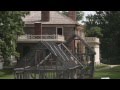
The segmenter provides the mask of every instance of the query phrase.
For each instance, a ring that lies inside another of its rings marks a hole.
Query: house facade
[[[80,25],[76,20],[76,12],[74,11],[69,11],[68,16],[64,15],[61,13],[57,11],[30,11],[30,14],[26,16],[23,20],[25,23],[24,29],[25,35],[21,35],[18,39],[17,51],[20,53],[20,57],[24,57],[35,44],[40,41],[53,41],[57,43],[61,43],[65,42],[69,39],[75,34],[79,36],[87,42],[92,47],[99,46],[98,42],[97,46],[95,43],[94,45],[94,40],[93,40],[90,42],[88,38],[85,38],[84,33],[84,26]],[[83,44],[78,40],[74,40],[67,46],[72,53],[76,53],[80,52],[81,53],[85,53],[85,48]],[[96,54],[97,62],[101,61],[99,59],[99,48],[94,50],[97,51],[97,56]]]
[[[80,36],[83,40],[89,42],[89,39],[86,40],[85,36],[84,35],[84,27],[79,24],[76,20],[76,12],[74,11],[69,11],[68,16],[66,16],[57,11],[30,11],[30,14],[26,16],[23,20],[25,24],[24,25],[24,30],[25,34],[18,37],[17,48],[17,50],[20,54],[20,59],[26,55],[30,50],[32,48],[40,41],[52,41],[58,44],[61,43],[67,42],[72,36],[76,34],[76,35]],[[85,53],[85,47],[81,41],[76,39],[72,40],[67,46],[70,51],[74,54],[74,53],[78,53],[80,54]],[[93,44],[93,41],[92,44],[90,43],[87,44],[93,45],[90,47],[97,46],[98,48],[94,50],[98,51],[99,53],[99,44]],[[98,53],[95,59],[97,58],[98,62],[99,60],[99,55]],[[14,58],[12,55],[11,57],[12,63]],[[42,55],[42,51],[41,53],[38,55]],[[47,50],[46,53],[48,52]]]
[[[28,51],[29,53],[29,49],[33,47],[36,42],[37,44],[37,42],[42,40],[47,41],[55,41],[56,43],[60,43],[65,42],[76,33],[78,24],[76,20],[76,15],[75,11],[70,11],[68,17],[64,15],[57,11],[30,11],[30,14],[26,16],[23,20],[25,23],[24,29],[25,35],[20,36],[18,39],[18,45],[17,49],[19,53],[20,51],[20,56],[23,57]],[[75,41],[72,41],[70,45],[69,43],[69,49],[73,52],[75,52]]]

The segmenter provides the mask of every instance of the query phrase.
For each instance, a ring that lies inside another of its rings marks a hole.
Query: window
[[[57,29],[57,34],[59,35],[63,35],[63,29],[64,28],[60,27],[58,28]]]

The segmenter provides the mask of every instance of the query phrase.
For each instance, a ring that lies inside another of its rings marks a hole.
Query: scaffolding
[[[70,38],[65,43],[61,43],[57,44],[56,42],[52,41],[41,41],[36,44],[30,51],[27,55],[20,60],[18,62],[14,70],[15,71],[14,73],[15,79],[80,79],[93,78],[94,70],[94,57],[95,53],[85,41],[78,36],[76,35],[74,35]],[[75,37],[77,37],[77,40],[81,41],[81,42],[88,50],[87,52],[81,53],[75,53],[71,52],[67,46],[71,41],[75,40]]]

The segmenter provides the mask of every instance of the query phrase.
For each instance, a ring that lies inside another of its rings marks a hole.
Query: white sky
[[[84,20],[86,20],[85,17],[89,14],[95,14],[95,11],[83,11],[84,13]]]
[[[82,21],[86,21],[86,16],[90,14],[95,14],[95,11],[82,11],[84,12],[84,16]],[[84,23],[78,22],[82,24]]]

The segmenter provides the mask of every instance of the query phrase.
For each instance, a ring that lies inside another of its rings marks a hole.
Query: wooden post
[[[92,54],[91,57],[90,70],[91,68],[90,77],[91,78],[95,77],[94,76],[94,54]]]

